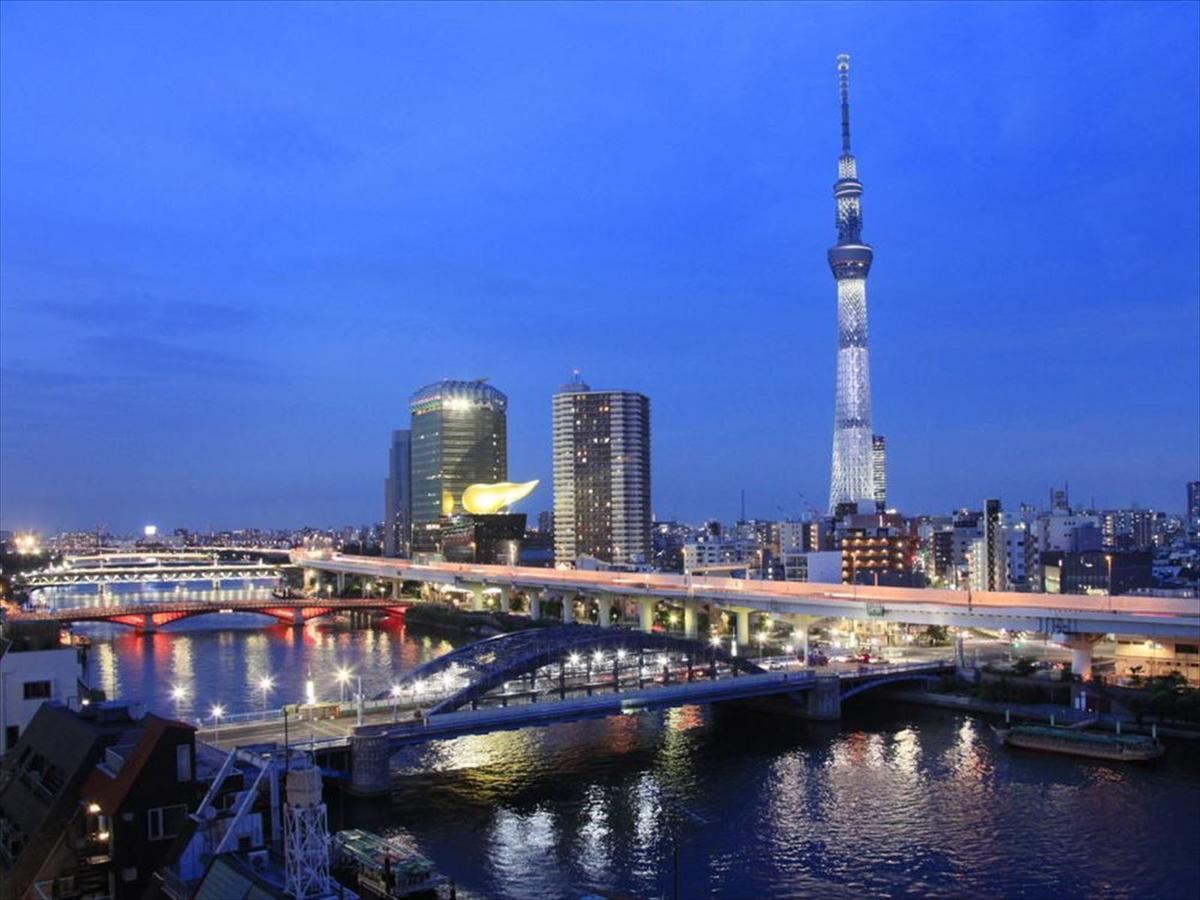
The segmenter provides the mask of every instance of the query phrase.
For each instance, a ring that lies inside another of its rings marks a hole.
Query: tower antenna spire
[[[837,58],[837,64],[841,110],[842,150],[844,154],[849,154],[851,149],[850,136],[849,95],[849,78],[850,58],[848,54],[839,54]]]

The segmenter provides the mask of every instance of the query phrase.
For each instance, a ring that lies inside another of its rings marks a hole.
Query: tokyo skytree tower
[[[836,280],[838,303],[838,342],[834,429],[829,509],[832,514],[840,503],[870,501],[874,494],[873,464],[873,439],[866,292],[866,281],[873,257],[873,250],[862,242],[861,183],[858,179],[856,161],[851,152],[849,114],[849,55],[838,55],[837,62],[841,107],[842,153],[838,161],[838,179],[833,188],[836,205],[837,245],[828,251],[828,260]]]

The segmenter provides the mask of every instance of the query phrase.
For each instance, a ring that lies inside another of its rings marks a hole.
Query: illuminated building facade
[[[924,586],[914,568],[917,545],[916,538],[910,523],[898,514],[850,515],[839,522],[836,535],[838,548],[841,554],[841,580],[845,583],[874,584],[893,586]]]
[[[873,475],[874,497],[877,510],[882,511],[886,509],[887,499],[886,437],[882,435],[873,435],[872,442]]]
[[[872,248],[862,242],[861,183],[858,179],[856,160],[851,152],[849,114],[849,57],[841,54],[837,61],[841,104],[842,152],[838,162],[838,179],[834,187],[838,244],[828,251],[828,260],[836,281],[838,302],[838,343],[834,426],[829,511],[835,513],[846,504],[875,503],[874,452],[868,338],[866,283],[873,256]]]
[[[571,566],[583,555],[619,566],[642,566],[651,560],[650,449],[650,400],[643,394],[626,391],[593,391],[576,377],[553,397],[554,528],[556,565]]]
[[[411,423],[412,543],[413,551],[431,552],[438,551],[441,527],[445,519],[463,513],[461,498],[467,487],[479,483],[495,483],[507,480],[507,398],[502,392],[482,380],[470,381],[443,380],[417,391],[410,399]]]
[[[412,483],[411,478],[411,431],[404,429],[393,431],[389,457],[388,475],[385,482],[384,556],[408,558],[411,552]]]

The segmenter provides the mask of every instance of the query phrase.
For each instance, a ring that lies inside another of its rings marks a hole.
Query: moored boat
[[[1166,749],[1156,738],[1144,736],[1100,733],[1047,725],[1017,725],[1005,728],[993,726],[993,730],[1006,746],[1115,761],[1149,761],[1162,756]]]
[[[373,833],[355,829],[336,832],[332,842],[335,855],[335,867],[352,874],[357,888],[368,895],[389,900],[411,897],[434,897],[447,879],[434,869],[433,864],[411,848],[394,839],[386,839]]]

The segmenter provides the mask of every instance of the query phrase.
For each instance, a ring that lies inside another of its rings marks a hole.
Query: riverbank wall
[[[1007,715],[1014,720],[1048,723],[1053,715],[1056,724],[1065,724],[1094,719],[1094,724],[1088,727],[1096,730],[1115,731],[1119,721],[1122,733],[1151,734],[1153,725],[1146,722],[1138,723],[1133,717],[1119,714],[1090,712],[1062,705],[1044,703],[1028,704],[984,700],[963,694],[899,689],[885,691],[889,699],[916,705],[1003,718]],[[1156,723],[1157,733],[1162,736],[1200,741],[1200,729],[1177,725]]]

